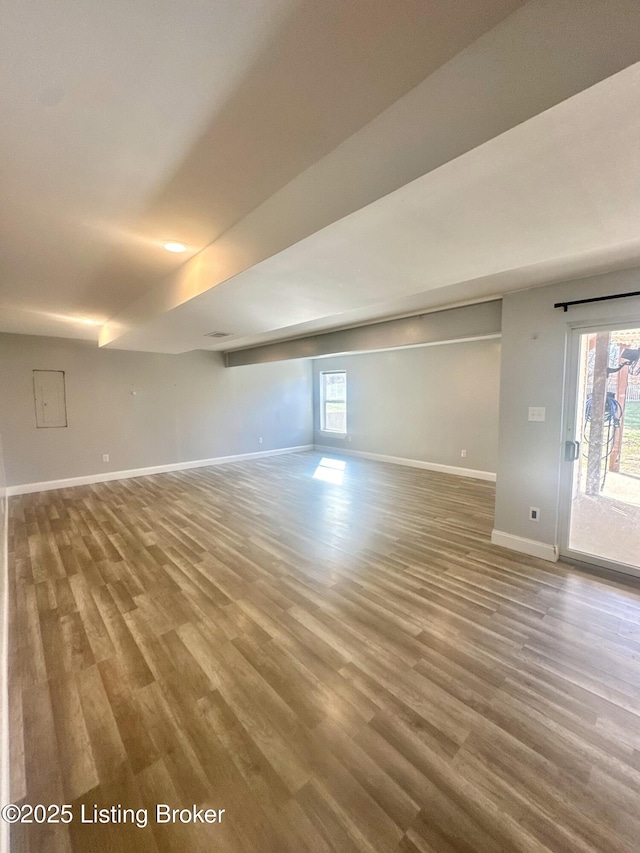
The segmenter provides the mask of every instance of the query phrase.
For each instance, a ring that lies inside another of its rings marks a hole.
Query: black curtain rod
[[[586,299],[555,303],[553,308],[563,308],[563,311],[566,313],[569,307],[581,304],[593,303],[597,302],[623,298],[640,296],[640,291],[636,291],[634,292],[630,292]]]

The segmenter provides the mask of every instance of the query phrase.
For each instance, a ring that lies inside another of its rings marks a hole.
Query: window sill
[[[334,431],[324,430],[319,430],[321,435],[331,437],[338,438],[343,440],[347,438],[347,433],[338,432]]]

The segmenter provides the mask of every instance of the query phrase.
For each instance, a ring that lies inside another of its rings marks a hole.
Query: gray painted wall
[[[624,323],[629,326],[640,325],[640,298],[572,307],[567,313],[553,307],[555,302],[640,290],[640,269],[616,272],[506,295],[503,302],[501,393],[495,528],[503,532],[552,545],[560,545],[560,478],[563,467],[562,455],[564,439],[573,437],[565,434],[563,426],[563,408],[566,353],[571,324]],[[546,422],[530,423],[527,419],[529,406],[546,406]],[[527,519],[530,505],[541,508],[540,522],[532,522]]]
[[[6,484],[7,486],[4,458],[2,436],[0,433],[0,532],[4,521],[4,512],[5,510],[4,499],[6,492]],[[0,384],[0,393],[2,393],[2,387]]]
[[[500,341],[495,339],[412,348],[319,359],[313,361],[314,385],[314,435],[316,444],[491,472],[496,471],[500,352]],[[319,375],[322,370],[347,369],[348,431],[351,441],[320,432]],[[461,449],[467,449],[467,458],[461,458]]]
[[[167,355],[100,349],[88,342],[17,335],[0,335],[0,429],[4,442],[8,486],[309,444],[312,440],[311,368],[308,361],[294,361],[226,369],[221,354],[199,351],[177,355]],[[65,370],[68,428],[36,429],[32,376],[33,369]],[[102,463],[102,453],[110,453],[110,463]]]

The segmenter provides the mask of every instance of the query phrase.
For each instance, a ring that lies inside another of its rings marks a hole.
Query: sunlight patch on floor
[[[323,457],[317,467],[312,478],[335,484],[342,485],[346,461],[333,459],[327,457]]]

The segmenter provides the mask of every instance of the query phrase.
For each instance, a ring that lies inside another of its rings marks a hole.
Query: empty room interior
[[[640,6],[637,0],[141,0],[8,1],[0,25],[0,532],[0,853],[638,853],[640,818]]]

